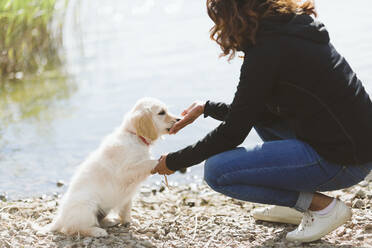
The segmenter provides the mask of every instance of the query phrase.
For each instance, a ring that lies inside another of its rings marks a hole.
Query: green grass
[[[40,73],[60,63],[58,55],[59,39],[52,36],[51,31],[49,27],[53,17],[54,7],[57,0],[0,0],[0,78],[21,78],[25,75],[31,73]]]

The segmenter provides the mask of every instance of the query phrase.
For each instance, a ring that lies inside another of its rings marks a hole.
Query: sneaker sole
[[[302,218],[295,218],[297,217],[290,218],[286,217],[288,218],[277,216],[271,216],[256,214],[254,214],[252,215],[254,219],[264,221],[270,222],[274,222],[288,224],[292,224],[297,225],[301,223]]]

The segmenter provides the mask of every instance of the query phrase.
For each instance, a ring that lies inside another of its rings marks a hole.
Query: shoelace
[[[314,217],[312,213],[308,211],[306,212],[305,212],[302,220],[298,228],[298,230],[303,231],[305,228],[306,227],[310,226],[313,222],[314,221]]]

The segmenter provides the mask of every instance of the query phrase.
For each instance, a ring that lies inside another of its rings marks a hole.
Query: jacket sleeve
[[[230,105],[222,102],[217,102],[207,101],[205,105],[204,112],[204,118],[208,117],[209,116],[217,120],[223,121],[226,117],[229,111],[230,107]]]
[[[214,155],[235,148],[243,142],[250,131],[255,121],[266,108],[266,103],[272,94],[273,85],[278,76],[278,55],[269,49],[261,49],[255,48],[246,55],[243,64],[241,68],[240,79],[234,98],[231,104],[226,117],[220,125],[196,143],[176,152],[168,154],[166,162],[169,169],[176,170],[197,164]]]

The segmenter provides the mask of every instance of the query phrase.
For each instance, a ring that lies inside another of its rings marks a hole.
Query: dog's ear
[[[147,110],[143,111],[137,111],[133,119],[133,124],[136,130],[137,135],[142,136],[149,139],[153,141],[157,139],[158,137],[158,133],[156,128],[152,119],[151,113]]]

